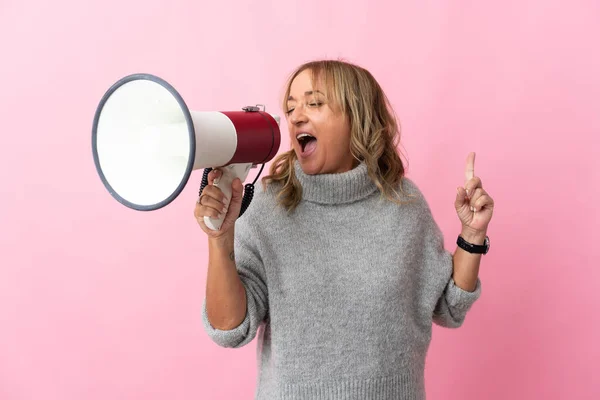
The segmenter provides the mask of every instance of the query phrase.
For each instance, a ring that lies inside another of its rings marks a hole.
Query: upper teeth
[[[306,137],[311,137],[313,136],[307,133],[301,133],[297,135],[297,138],[298,140]]]

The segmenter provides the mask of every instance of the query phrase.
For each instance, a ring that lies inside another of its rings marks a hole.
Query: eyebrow
[[[306,96],[313,95],[311,94],[317,93],[324,94],[321,91],[317,90],[313,91],[307,91],[303,94]],[[296,100],[293,98],[294,97],[290,95],[287,100],[289,101],[292,100]]]

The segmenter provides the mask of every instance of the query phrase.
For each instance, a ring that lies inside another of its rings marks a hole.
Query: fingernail
[[[223,207],[222,212],[225,214],[227,211],[227,207]]]
[[[467,197],[469,194],[469,190],[468,189],[464,189],[466,190]]]
[[[229,200],[228,198],[224,198],[223,203],[227,206],[229,204]]]

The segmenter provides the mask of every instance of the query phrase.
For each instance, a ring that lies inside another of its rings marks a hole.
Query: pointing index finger
[[[472,179],[474,176],[474,168],[475,156],[475,152],[472,152],[468,154],[465,172],[465,183]]]

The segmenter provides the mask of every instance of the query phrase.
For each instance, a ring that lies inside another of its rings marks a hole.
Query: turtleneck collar
[[[302,187],[302,199],[307,201],[326,204],[347,203],[359,200],[369,195],[378,189],[375,184],[369,177],[366,164],[362,162],[355,168],[347,172],[310,175],[306,174],[302,169],[297,159],[294,166],[296,176]]]

